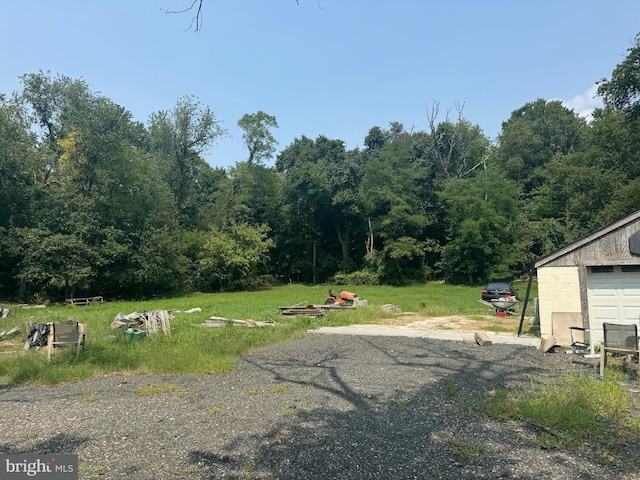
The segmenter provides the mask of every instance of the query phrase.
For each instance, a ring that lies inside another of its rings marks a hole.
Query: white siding
[[[551,321],[553,312],[581,312],[580,296],[579,275],[578,266],[573,267],[541,267],[537,269],[539,307],[541,338],[549,338],[552,334],[552,323]]]

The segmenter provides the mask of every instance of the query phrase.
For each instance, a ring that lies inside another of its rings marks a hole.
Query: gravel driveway
[[[52,388],[21,386],[0,389],[0,453],[75,453],[80,457],[80,478],[184,479],[475,479],[603,479],[640,478],[636,473],[617,465],[599,466],[579,454],[540,450],[526,439],[534,432],[529,425],[491,421],[474,412],[470,402],[494,388],[511,388],[573,369],[589,368],[570,364],[567,354],[544,354],[532,347],[496,344],[485,347],[458,342],[423,338],[363,336],[310,335],[302,339],[262,348],[243,358],[240,368],[235,373],[200,376],[128,376],[119,374]],[[152,385],[167,391],[141,395],[139,388]]]

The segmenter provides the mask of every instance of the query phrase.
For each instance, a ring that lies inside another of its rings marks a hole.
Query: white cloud
[[[595,109],[603,106],[601,98],[596,96],[597,92],[597,84],[594,84],[583,93],[576,96],[568,100],[562,100],[562,105],[573,111],[581,117],[586,119],[589,123],[592,119],[592,115]]]

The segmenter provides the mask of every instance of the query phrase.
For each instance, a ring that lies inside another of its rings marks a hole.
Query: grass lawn
[[[19,325],[24,330],[0,344],[0,384],[22,383],[53,384],[115,372],[142,373],[203,373],[228,371],[234,369],[239,356],[259,346],[286,341],[303,336],[307,330],[324,325],[329,326],[379,322],[392,316],[381,307],[391,303],[403,311],[427,317],[452,316],[458,315],[480,320],[492,311],[479,302],[481,287],[456,286],[434,283],[407,287],[369,286],[344,286],[340,288],[353,291],[368,302],[368,307],[330,313],[320,318],[280,316],[279,307],[296,305],[323,304],[328,292],[328,286],[285,285],[249,292],[198,294],[137,302],[109,302],[87,306],[49,306],[45,308],[24,308],[8,305],[15,316],[0,320],[0,333]],[[69,319],[88,324],[86,346],[78,359],[73,349],[63,349],[48,362],[42,350],[22,351],[25,336],[24,325],[26,321],[41,322],[64,321]],[[117,314],[158,310],[186,310],[199,307],[202,312],[188,313],[175,313],[171,325],[172,335],[159,334],[136,341],[126,340],[121,330],[112,330],[110,326]],[[276,327],[252,328],[236,327],[210,328],[202,327],[202,323],[212,315],[231,319],[274,320]],[[526,284],[517,287],[524,298]],[[340,287],[331,287],[336,293]],[[533,314],[531,305],[527,313]]]

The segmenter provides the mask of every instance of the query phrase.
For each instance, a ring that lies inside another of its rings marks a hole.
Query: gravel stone
[[[637,479],[640,475],[628,461],[640,465],[640,447],[629,448],[629,459],[612,459],[608,465],[600,465],[586,453],[542,450],[530,442],[536,427],[516,422],[500,422],[484,417],[473,409],[473,402],[491,390],[524,387],[569,371],[596,371],[587,366],[571,364],[567,354],[543,353],[533,347],[499,344],[486,347],[460,342],[406,337],[310,335],[302,339],[261,348],[243,358],[237,371],[227,374],[165,376],[117,374],[50,388],[23,385],[0,388],[0,454],[40,453],[79,454],[81,479],[360,479],[567,479]],[[141,395],[140,386],[169,386],[165,392]]]

